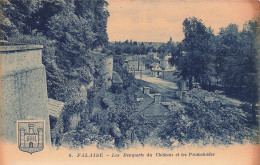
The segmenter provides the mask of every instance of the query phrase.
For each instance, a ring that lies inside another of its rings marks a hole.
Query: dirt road
[[[174,94],[178,88],[177,83],[173,82],[171,82],[164,80],[160,78],[153,77],[149,75],[142,74],[142,78],[140,75],[140,72],[136,72],[135,74],[135,78],[141,80],[143,80],[145,84],[146,85],[152,88],[151,91],[157,93],[161,93],[162,95],[162,101],[170,101],[174,100]]]

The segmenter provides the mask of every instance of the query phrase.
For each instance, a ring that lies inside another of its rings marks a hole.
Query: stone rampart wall
[[[112,80],[113,68],[113,57],[111,56],[107,57],[105,57],[102,59],[101,72],[102,80],[104,84],[107,87],[105,88],[109,88],[112,84]]]
[[[30,46],[32,45],[26,46],[19,46],[21,47],[13,46],[0,46],[1,71],[2,70],[0,77],[1,83],[0,93],[2,105],[1,107],[2,117],[1,125],[2,123],[2,130],[1,134],[4,141],[17,142],[17,120],[45,120],[45,133],[46,143],[50,143],[50,136],[49,115],[47,109],[47,94],[46,73],[44,65],[42,65],[42,46]]]

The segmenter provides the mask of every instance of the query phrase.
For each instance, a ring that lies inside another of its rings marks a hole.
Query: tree
[[[184,47],[183,49],[183,45],[182,43],[178,43],[177,46],[172,49],[171,54],[171,59],[170,57],[169,62],[172,66],[176,65],[176,67],[179,63],[180,57],[181,59],[182,54]]]
[[[239,47],[239,35],[238,26],[234,24],[230,24],[229,26],[225,28],[221,28],[219,35],[220,36],[219,41],[217,48],[217,63],[218,69],[217,71],[221,74],[220,76],[226,87],[227,86],[231,86],[236,85],[240,83],[239,81],[240,81],[237,75],[240,71],[240,67],[237,65],[240,61],[241,60],[237,58],[239,55],[240,48]]]
[[[76,65],[75,60],[81,56],[85,55],[93,43],[95,39],[95,35],[94,34],[91,30],[91,26],[89,22],[81,17],[79,17],[70,11],[65,12],[61,14],[54,16],[50,22],[48,36],[58,41],[56,44],[58,48],[60,53],[58,56],[60,65],[65,65],[67,68],[73,66],[75,63]]]
[[[254,118],[254,121],[256,121],[256,117],[255,110],[256,112],[256,107],[255,107],[259,97],[258,78],[258,71],[257,67],[258,67],[257,59],[259,50],[259,45],[256,43],[259,43],[259,39],[257,38],[259,25],[257,20],[250,20],[245,24],[242,32],[241,33],[241,39],[243,51],[242,51],[244,58],[245,56],[243,66],[245,75],[244,79],[245,87],[245,96],[252,105],[252,109]]]
[[[2,1],[1,4],[3,4],[4,12],[5,17],[9,19],[14,26],[20,33],[25,34],[29,34],[33,32],[31,31],[35,31],[40,32],[44,34],[48,31],[48,22],[51,18],[53,16],[61,12],[66,6],[66,4],[64,0],[51,0],[47,1],[43,0],[33,0],[35,1],[27,0],[11,0],[7,1]]]
[[[247,101],[252,105],[252,111],[253,121],[256,121],[256,108],[255,106],[258,100],[258,93],[259,91],[257,83],[258,82],[257,75],[257,52],[259,48],[256,43],[258,43],[257,36],[257,32],[258,24],[256,20],[251,20],[244,24],[243,30],[240,33],[236,24],[230,24],[227,28],[222,28],[219,34],[219,38],[217,50],[217,59],[218,59],[217,63],[219,68],[217,68],[217,73],[220,78],[223,82],[226,87],[226,92],[233,93],[234,96]]]
[[[211,73],[213,69],[211,65],[209,65],[213,62],[214,58],[214,45],[212,41],[214,38],[213,32],[211,28],[207,28],[202,22],[202,20],[200,20],[194,17],[190,18],[188,18],[184,20],[183,25],[183,30],[185,38],[182,42],[183,44],[183,51],[187,52],[184,54],[182,54],[180,62],[178,66],[177,67],[180,71],[181,72],[181,76],[184,80],[188,79],[189,81],[189,87],[191,90],[192,86],[192,81],[193,77],[196,81],[203,83],[206,81],[204,80],[210,80]]]
[[[74,1],[75,7],[75,14],[79,16],[84,18],[86,20],[90,21],[91,23],[92,32],[95,34],[96,38],[93,44],[94,47],[96,47],[100,45],[106,45],[108,44],[107,25],[107,20],[109,16],[109,13],[107,9],[105,8],[110,4],[104,0],[76,0]]]

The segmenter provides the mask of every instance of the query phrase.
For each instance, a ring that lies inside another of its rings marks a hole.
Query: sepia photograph
[[[195,164],[250,165],[259,165],[259,43],[260,0],[81,0],[0,0],[0,147],[0,164],[146,164],[166,165],[170,164],[191,165]]]

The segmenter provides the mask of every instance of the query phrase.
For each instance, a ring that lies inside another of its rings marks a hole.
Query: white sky
[[[168,41],[170,36],[172,37],[174,41],[181,41],[183,38],[182,25],[183,19],[194,16],[201,19],[206,26],[211,26],[214,30],[215,33],[219,32],[219,28],[228,26],[229,23],[237,23],[241,29],[243,24],[244,23],[259,14],[259,8],[260,4],[259,0],[186,0],[107,0],[109,4],[108,9],[110,13],[110,16],[108,20],[108,29],[109,41],[124,41],[127,39],[131,39],[134,41],[164,42]]]

